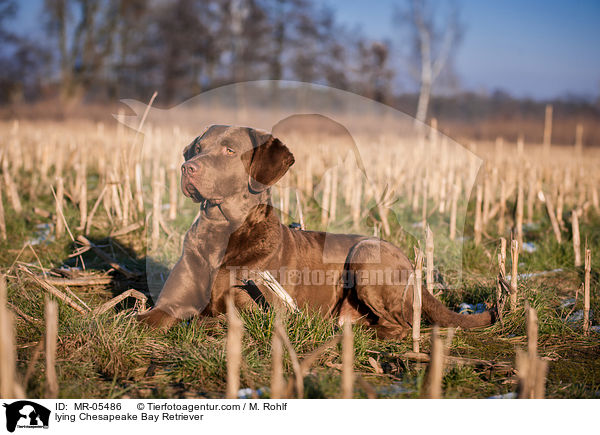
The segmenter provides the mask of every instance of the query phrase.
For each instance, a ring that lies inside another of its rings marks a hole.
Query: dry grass
[[[0,264],[9,281],[7,299],[15,314],[3,315],[3,323],[14,317],[16,358],[11,357],[10,327],[3,327],[2,371],[14,381],[2,393],[17,395],[20,378],[28,396],[91,397],[220,397],[235,395],[236,380],[227,378],[228,355],[241,355],[230,371],[239,372],[239,386],[280,396],[323,397],[419,397],[424,387],[425,367],[404,358],[411,341],[389,342],[377,340],[371,332],[355,325],[338,347],[341,331],[335,321],[310,313],[287,312],[278,328],[273,311],[240,312],[244,333],[228,341],[225,317],[211,322],[185,322],[167,333],[146,330],[135,322],[134,313],[143,307],[127,298],[105,306],[111,298],[134,288],[148,296],[148,283],[159,283],[180,253],[183,233],[198,211],[172,188],[172,167],[181,163],[181,148],[199,132],[185,128],[152,126],[139,155],[142,136],[126,130],[84,122],[56,123],[1,123],[2,191],[6,239],[0,218]],[[542,155],[543,144],[477,143],[470,147],[487,162],[479,169],[477,158],[442,137],[415,139],[390,135],[355,137],[367,174],[366,180],[343,137],[313,138],[292,131],[286,139],[298,162],[273,193],[275,203],[288,212],[281,220],[302,222],[305,228],[379,235],[410,252],[420,243],[427,252],[426,284],[444,288],[441,299],[454,309],[462,302],[474,303],[493,300],[499,269],[496,251],[500,237],[523,237],[508,260],[513,266],[514,310],[505,314],[502,323],[480,331],[458,331],[448,351],[456,357],[515,362],[517,346],[526,343],[525,301],[535,308],[539,322],[538,355],[549,363],[546,397],[596,397],[600,389],[598,332],[583,333],[584,318],[572,322],[576,313],[588,313],[591,326],[597,324],[592,313],[599,312],[597,252],[600,248],[598,189],[600,154],[598,149],[552,145],[548,155]],[[471,367],[451,366],[441,373],[442,397],[483,397],[515,391],[514,377]],[[43,321],[45,301],[40,289],[50,292],[59,304],[56,349],[56,383],[45,371],[53,350]],[[430,330],[421,325],[419,351],[428,353]],[[577,263],[578,238],[588,241],[584,267]],[[585,280],[585,290],[575,303],[565,305]],[[55,197],[50,188],[59,177]],[[528,276],[557,269],[549,275]],[[434,237],[426,238],[427,225]],[[170,189],[165,183],[168,168]]]

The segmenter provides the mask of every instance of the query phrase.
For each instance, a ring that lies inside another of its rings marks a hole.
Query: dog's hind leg
[[[376,239],[369,239],[360,242],[352,248],[347,258],[346,267],[348,274],[346,285],[352,287],[359,303],[365,305],[373,315],[370,324],[375,327],[379,336],[390,338],[398,338],[403,337],[410,326],[412,311],[408,310],[408,299],[405,294],[408,289],[413,289],[409,284],[409,278],[413,268],[407,257],[396,247],[386,242]]]
[[[411,264],[407,257],[396,247],[386,242],[373,239],[369,239],[359,243],[354,247],[349,255],[347,267],[352,272],[357,297],[363,303],[380,319],[377,324],[384,325],[397,325],[408,328],[412,327],[412,316],[413,286],[410,277],[414,272]],[[423,317],[432,323],[443,327],[450,326],[459,326],[466,329],[490,325],[495,321],[496,313],[492,310],[477,314],[460,314],[452,311],[425,290],[422,291],[422,307]],[[379,255],[380,262],[370,262],[375,255]]]

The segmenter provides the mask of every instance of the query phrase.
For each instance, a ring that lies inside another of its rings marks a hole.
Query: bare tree
[[[67,24],[69,17],[69,10],[67,0],[45,0],[45,11],[48,30],[51,36],[57,37],[58,41],[58,47],[60,55],[60,71],[61,93],[62,96],[66,95],[70,87],[72,66],[70,62],[70,58],[68,54],[67,45]]]
[[[133,73],[138,59],[138,54],[144,40],[144,35],[143,28],[147,25],[148,5],[144,0],[120,0],[117,9],[118,17],[115,32],[116,41],[114,49],[114,54],[111,75],[113,79],[108,84],[108,89],[109,95],[114,96],[120,95],[122,89],[126,89],[130,92],[134,89],[139,89],[139,78],[137,81]],[[138,91],[138,95],[143,93]]]
[[[268,58],[269,67],[268,72],[269,78],[274,81],[271,84],[273,95],[277,95],[278,90],[276,81],[283,79],[286,74],[285,66],[287,59],[283,58],[297,46],[297,30],[300,25],[301,17],[306,16],[312,5],[306,0],[267,0],[262,2],[262,6],[268,15],[271,26]]]
[[[332,10],[326,7],[322,7],[314,12],[318,21],[320,53],[318,60],[320,81],[334,87],[347,90],[350,86],[349,73],[350,63],[348,46],[351,42],[350,32],[342,26],[336,23],[335,16]]]
[[[391,92],[391,83],[394,76],[394,72],[389,65],[389,45],[385,42],[376,41],[372,42],[368,42],[361,39],[358,42],[358,71],[360,76],[359,89],[362,94],[379,102],[385,103],[389,103]]]
[[[56,38],[58,46],[60,72],[61,98],[72,98],[76,93],[77,88],[86,91],[97,88],[103,68],[107,67],[106,62],[113,51],[119,9],[118,0],[93,1],[89,0],[45,0],[44,7],[44,14],[47,28],[51,37]],[[76,17],[77,23],[71,32],[71,27]],[[77,13],[73,13],[73,9],[78,9]]]
[[[17,3],[13,0],[0,0],[0,41],[4,42],[9,41],[14,39],[14,34],[6,28],[6,21],[14,20],[17,10]]]
[[[431,94],[434,84],[440,75],[445,69],[449,70],[450,61],[461,39],[462,34],[457,3],[453,1],[447,2],[448,9],[441,7],[439,2],[434,3],[427,0],[408,0],[408,7],[404,10],[396,10],[396,20],[408,24],[412,46],[412,60],[415,74],[418,78],[420,89],[416,115],[416,123],[426,121]]]
[[[28,62],[31,79],[25,83],[21,78],[17,86],[45,83],[48,90],[56,89],[65,100],[76,100],[80,97],[91,101],[118,96],[145,96],[158,89],[162,103],[174,102],[203,90],[228,83],[269,78],[274,80],[289,79],[324,84],[348,90],[356,90],[384,102],[390,94],[392,71],[388,44],[364,40],[357,29],[348,30],[336,22],[334,9],[312,0],[128,0],[44,0],[44,23],[48,32],[51,58],[36,55],[22,58]],[[2,16],[13,17],[18,2],[11,0],[0,0],[0,38],[2,34]],[[15,79],[8,77],[5,95],[10,95]],[[48,83],[48,77],[57,77],[56,83]]]
[[[0,0],[0,46],[3,50],[0,50],[0,102],[4,103],[15,99],[16,94],[20,93],[20,87],[16,80],[14,67],[15,61],[15,51],[18,51],[18,37],[7,27],[6,22],[15,18],[17,11],[17,3],[13,0]],[[23,74],[19,70],[18,75]]]

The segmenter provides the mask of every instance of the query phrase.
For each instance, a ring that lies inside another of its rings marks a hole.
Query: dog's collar
[[[229,221],[221,208],[220,204],[211,204],[207,202],[203,204],[200,211],[203,217],[203,219],[215,222],[224,222]],[[213,215],[218,209],[218,216]]]
[[[265,189],[261,190],[256,190],[252,188],[252,178],[250,174],[248,176],[248,184],[247,182],[249,192],[252,194],[260,194],[262,193],[269,188],[269,186],[265,186]],[[263,183],[261,183],[257,181],[257,183],[261,184]]]

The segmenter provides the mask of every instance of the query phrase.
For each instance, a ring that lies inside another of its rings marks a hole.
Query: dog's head
[[[196,202],[207,202],[211,204],[219,204],[227,199],[245,191],[254,194],[264,191],[280,179],[294,162],[294,156],[281,141],[266,132],[244,127],[213,125],[186,147],[183,153],[185,161],[181,168],[182,172],[181,185],[183,193]]]

